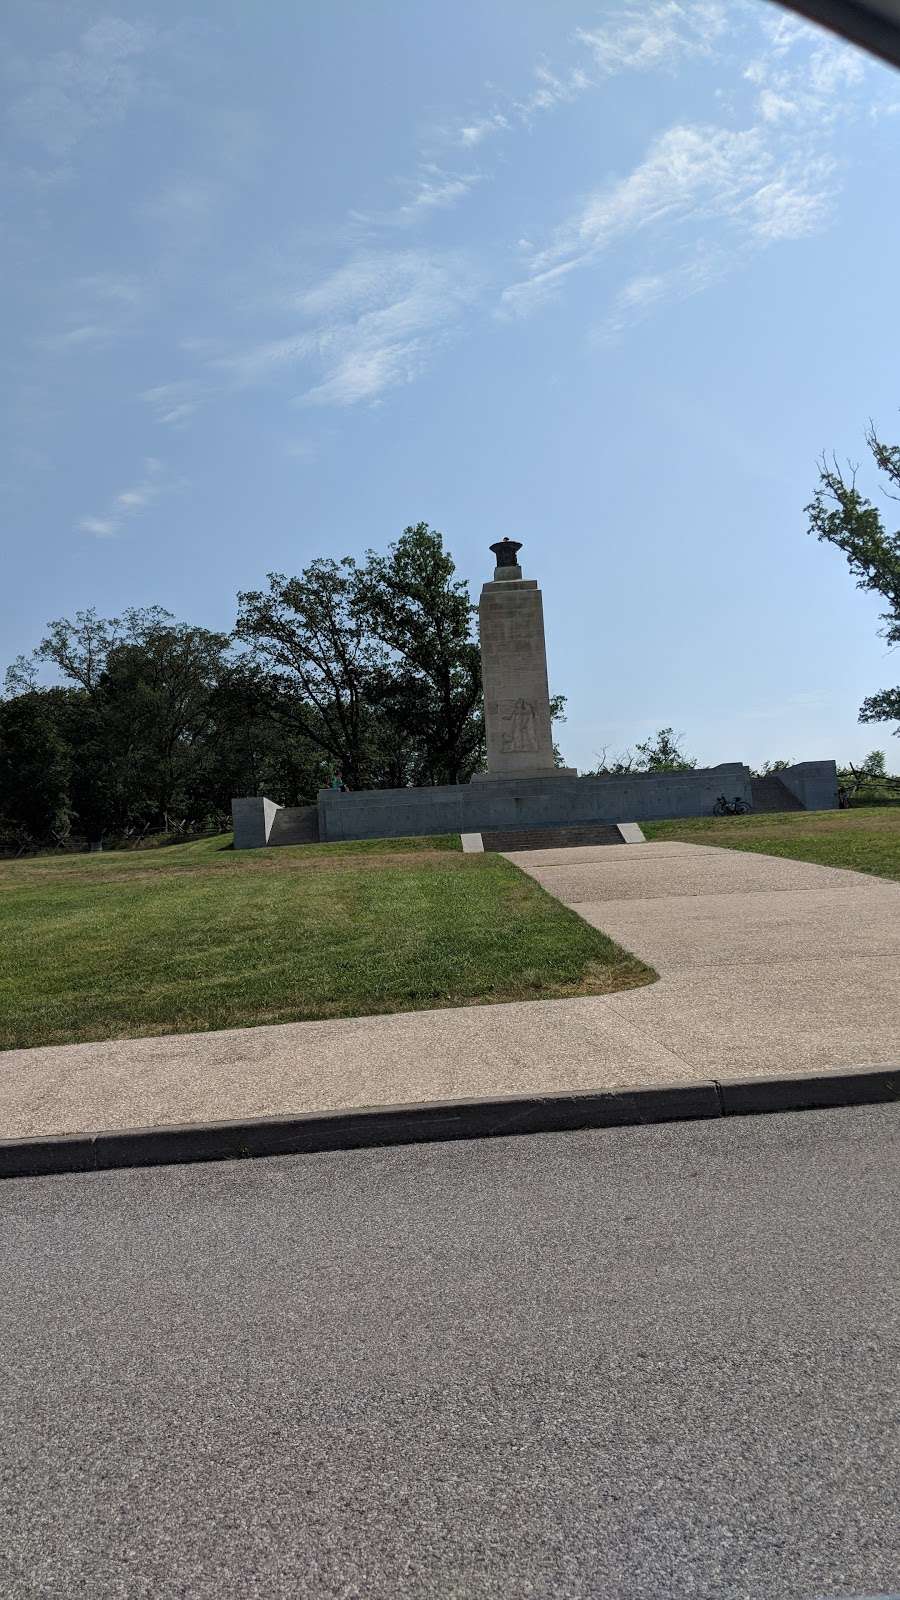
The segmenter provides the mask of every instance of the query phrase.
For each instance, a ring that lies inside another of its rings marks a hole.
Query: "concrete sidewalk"
[[[608,996],[475,1007],[6,1052],[0,1055],[0,1139],[227,1120],[415,1102],[683,1083],[723,1076],[818,1070],[900,1062],[900,886],[845,871],[703,846],[662,843],[514,853],[510,858],[595,925],[656,966],[662,980],[652,987]]]
[[[834,1069],[842,1066],[893,1063],[900,1059],[900,885],[849,871],[752,853],[671,842],[587,852],[521,852],[509,858],[596,926],[655,966],[662,980],[650,988],[604,997],[602,1004],[699,1075],[739,1075]]]

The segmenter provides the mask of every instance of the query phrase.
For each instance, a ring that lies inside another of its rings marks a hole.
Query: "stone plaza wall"
[[[751,804],[750,771],[742,763],[732,763],[680,773],[653,773],[603,777],[565,777],[506,779],[457,785],[351,792],[324,790],[319,793],[319,831],[322,841],[479,831],[497,828],[556,826],[602,822],[636,821],[712,814],[716,799],[724,793],[730,801],[736,796]]]
[[[231,806],[235,849],[258,848],[267,845],[275,815],[281,809],[278,804],[263,797],[251,796],[232,799]]]
[[[559,826],[711,815],[720,794],[752,805],[751,773],[742,763],[731,763],[680,773],[654,773],[601,777],[569,777],[501,779],[469,784],[352,792],[321,790],[316,806],[282,807],[263,797],[243,797],[232,801],[235,849],[272,845],[447,833],[476,833],[499,828]],[[777,774],[807,810],[833,809],[838,805],[835,761],[801,762]]]
[[[776,775],[780,780],[808,811],[837,808],[838,803],[838,785],[836,763],[832,760],[803,762],[778,771]]]
[[[235,849],[315,842],[319,840],[319,809],[317,804],[295,807],[285,807],[261,796],[235,798],[231,802]]]

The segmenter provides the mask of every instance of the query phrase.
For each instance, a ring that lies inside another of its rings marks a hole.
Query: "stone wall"
[[[712,814],[716,799],[723,793],[732,801],[736,795],[751,804],[750,769],[738,762],[682,773],[632,774],[614,777],[567,777],[500,779],[485,783],[343,793],[326,789],[319,793],[320,837],[323,841],[445,833],[479,832],[492,828],[558,826],[603,822],[633,821]]]
[[[320,790],[317,806],[281,807],[262,797],[240,797],[232,802],[235,849],[281,844],[450,833],[478,833],[495,829],[567,826],[711,815],[719,795],[752,803],[750,770],[739,762],[679,773],[654,773],[601,777],[503,778],[469,784],[352,792]],[[778,777],[808,810],[829,809],[837,806],[837,779],[834,761],[804,762],[779,772]]]
[[[778,771],[776,775],[780,780],[800,801],[806,810],[819,810],[836,808],[838,804],[838,787],[836,763],[832,760],[803,762]]]
[[[235,849],[314,842],[319,839],[319,806],[283,807],[262,796],[251,796],[232,799],[232,815]]]
[[[235,849],[264,847],[268,842],[275,815],[281,809],[276,803],[261,796],[233,798],[231,804]]]

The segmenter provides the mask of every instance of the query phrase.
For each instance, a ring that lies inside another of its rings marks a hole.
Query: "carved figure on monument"
[[[535,708],[532,702],[520,697],[516,700],[506,704],[501,708],[502,740],[502,749],[507,752],[519,752],[536,751],[538,747]]]

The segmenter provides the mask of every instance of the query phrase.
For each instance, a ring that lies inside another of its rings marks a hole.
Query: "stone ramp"
[[[319,825],[318,806],[312,805],[295,807],[280,807],[274,817],[268,841],[269,846],[290,845],[319,842]]]
[[[751,781],[752,806],[755,813],[797,812],[805,809],[798,797],[790,791],[777,775],[773,773],[760,778],[754,777]]]
[[[495,852],[536,851],[591,846],[621,846],[625,842],[616,824],[594,824],[531,828],[517,828],[482,830],[481,836],[484,850]]]

